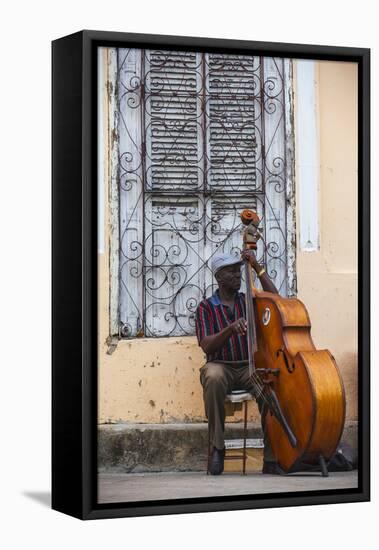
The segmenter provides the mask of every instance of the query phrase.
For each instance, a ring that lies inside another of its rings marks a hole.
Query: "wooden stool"
[[[252,395],[248,392],[244,390],[235,390],[226,395],[225,402],[227,404],[232,403],[230,404],[242,403],[244,410],[243,438],[243,452],[242,459],[243,465],[242,470],[243,476],[246,472],[246,467],[247,453],[246,449],[247,431],[247,415],[248,401],[252,401],[253,399]],[[208,450],[207,471],[207,475],[209,474],[210,454],[211,454],[210,441],[210,434],[208,428]],[[241,460],[241,455],[225,454],[224,460]]]

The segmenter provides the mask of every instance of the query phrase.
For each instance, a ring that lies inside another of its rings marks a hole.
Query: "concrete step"
[[[98,458],[99,472],[135,472],[204,471],[206,466],[208,439],[207,423],[180,423],[176,424],[111,424],[99,426],[98,451]],[[226,424],[225,439],[241,439],[243,435],[242,423]],[[255,440],[263,437],[261,429],[248,424],[248,437]]]
[[[118,424],[103,424],[98,427],[98,472],[123,473],[202,471],[206,470],[208,438],[207,423],[148,424],[126,423]],[[248,437],[255,448],[249,449],[248,469],[260,470],[262,461],[262,449],[259,440],[263,438],[261,428],[248,423]],[[346,424],[342,439],[357,450],[357,422],[350,422]],[[225,440],[241,439],[243,435],[242,423],[226,423]],[[240,461],[229,461],[226,465],[226,470],[235,471],[240,468]]]

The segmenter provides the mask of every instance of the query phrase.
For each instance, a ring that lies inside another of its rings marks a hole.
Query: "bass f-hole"
[[[295,364],[293,362],[290,366],[287,355],[283,349],[281,348],[279,349],[278,349],[276,354],[278,358],[281,354],[283,356],[285,364],[287,370],[290,374],[294,372],[295,368]]]

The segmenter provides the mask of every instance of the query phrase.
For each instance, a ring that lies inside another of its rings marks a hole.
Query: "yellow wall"
[[[313,327],[312,333],[317,349],[328,348],[333,352],[342,372],[347,396],[347,419],[356,419],[357,325],[357,138],[356,122],[357,98],[357,74],[355,65],[330,62],[318,63],[320,154],[320,252],[297,252],[298,297],[307,305]],[[109,316],[108,204],[105,200],[105,251],[99,256],[99,422],[194,422],[204,420],[202,393],[198,370],[204,362],[204,356],[198,345],[195,337],[121,340],[112,354],[108,354]],[[257,409],[252,407],[252,419],[258,421]],[[109,167],[105,164],[105,174]]]
[[[297,267],[298,297],[306,304],[312,323],[312,335],[317,348],[329,348],[334,355],[342,373],[347,397],[347,419],[356,419],[357,411],[357,224],[357,65],[353,63],[319,62],[317,73],[318,104],[319,108],[320,169],[319,216],[320,240],[320,250],[316,252],[305,252],[297,251]]]

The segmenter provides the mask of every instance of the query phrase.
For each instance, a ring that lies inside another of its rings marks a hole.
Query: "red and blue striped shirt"
[[[237,292],[235,298],[234,311],[221,302],[218,289],[210,298],[202,300],[197,308],[196,317],[196,333],[199,345],[205,336],[216,334],[228,326],[241,317],[246,318],[245,294]],[[246,335],[233,334],[225,343],[225,344],[214,353],[207,355],[207,361],[214,361],[218,360],[227,361],[237,361],[248,360],[248,345]]]

